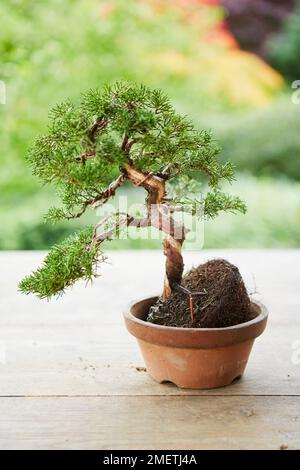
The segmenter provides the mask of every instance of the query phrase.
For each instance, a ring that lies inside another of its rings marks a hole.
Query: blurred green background
[[[228,190],[240,195],[248,205],[247,215],[225,215],[205,224],[205,247],[294,247],[300,245],[300,159],[300,104],[293,103],[291,83],[300,78],[300,2],[290,1],[279,11],[278,2],[270,0],[242,1],[237,15],[234,2],[206,0],[110,0],[43,0],[11,0],[0,4],[0,80],[6,85],[6,104],[0,104],[0,195],[0,249],[45,249],[88,220],[95,220],[95,215],[89,213],[84,220],[50,226],[44,224],[42,216],[55,202],[56,196],[50,187],[41,188],[25,163],[25,155],[34,138],[46,130],[48,110],[65,97],[77,98],[82,91],[118,79],[134,80],[162,89],[169,94],[177,109],[192,118],[197,126],[212,129],[222,147],[221,158],[232,160],[238,169],[237,180]],[[109,244],[111,248],[156,248],[159,242],[126,240]],[[127,188],[130,200],[140,199],[140,192]],[[241,18],[253,28],[239,29]],[[267,4],[269,16],[264,13]]]

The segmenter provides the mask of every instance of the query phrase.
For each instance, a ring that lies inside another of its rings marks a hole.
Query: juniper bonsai
[[[204,218],[214,218],[220,211],[245,212],[245,205],[239,198],[223,193],[220,189],[220,183],[224,180],[232,182],[234,178],[234,169],[230,163],[221,164],[218,160],[219,149],[210,132],[197,130],[189,120],[175,111],[168,98],[161,90],[148,88],[142,85],[119,82],[99,90],[91,90],[84,94],[79,105],[67,100],[50,111],[50,122],[47,134],[38,138],[27,156],[34,174],[45,184],[54,184],[61,198],[61,208],[51,208],[46,216],[48,222],[79,218],[89,209],[107,203],[125,182],[146,189],[145,211],[142,216],[126,213],[116,213],[101,223],[86,228],[53,247],[39,269],[22,280],[19,287],[25,293],[35,293],[41,298],[48,298],[61,293],[79,279],[90,280],[96,276],[99,265],[105,258],[101,243],[112,238],[115,229],[122,226],[139,228],[152,226],[164,233],[163,247],[166,258],[166,271],[162,297],[166,301],[177,286],[181,285],[184,265],[181,251],[188,229],[174,218],[174,211],[190,211],[195,214],[200,212]],[[208,189],[205,194],[195,194],[191,202],[181,181],[195,181],[199,175],[207,177]]]

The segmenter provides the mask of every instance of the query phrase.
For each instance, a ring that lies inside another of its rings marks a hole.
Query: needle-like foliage
[[[191,170],[199,170],[208,175],[210,186],[216,186],[221,179],[233,180],[233,169],[230,163],[220,164],[217,158],[219,147],[214,141],[210,132],[196,130],[188,119],[177,114],[167,97],[159,90],[152,90],[142,85],[135,85],[119,82],[111,86],[107,86],[102,90],[92,90],[83,95],[81,103],[75,104],[68,100],[54,108],[49,114],[50,122],[47,134],[38,138],[29,153],[28,159],[33,168],[33,172],[42,182],[55,184],[61,196],[65,212],[61,211],[59,216],[72,216],[72,211],[77,207],[98,196],[120,172],[120,168],[128,159],[128,152],[136,168],[149,172],[160,172],[168,164],[173,165],[174,172],[183,174]]]
[[[106,203],[125,180],[143,186],[149,193],[159,179],[163,193],[164,181],[179,181],[182,176],[192,180],[197,174],[207,176],[209,192],[204,198],[197,193],[193,204],[196,210],[198,201],[204,208],[204,214],[208,217],[214,217],[220,210],[245,211],[245,207],[239,198],[233,198],[221,192],[218,186],[222,180],[232,181],[235,177],[231,163],[221,164],[218,160],[219,149],[210,132],[197,130],[187,118],[176,113],[167,96],[160,90],[153,90],[141,85],[119,82],[99,90],[91,90],[83,95],[80,104],[67,100],[53,109],[49,114],[50,122],[47,134],[39,137],[27,156],[33,172],[44,184],[54,184],[61,198],[61,208],[50,208],[45,220],[52,222],[80,217],[89,206]],[[99,258],[99,241],[106,237],[96,239],[93,229],[89,228],[53,248],[40,269],[20,283],[20,288],[24,293],[35,292],[41,297],[49,297],[62,291],[80,278],[90,279],[96,274],[95,267]],[[185,208],[186,191],[182,190],[177,197],[176,203]],[[164,195],[159,202],[167,205],[167,199]],[[132,220],[128,214],[126,221]],[[141,226],[136,221],[134,226]]]
[[[88,227],[83,230],[70,236],[60,244],[54,246],[45,259],[42,266],[33,273],[22,280],[19,287],[24,293],[28,294],[32,292],[37,294],[41,299],[62,293],[66,287],[72,286],[76,280],[81,279],[89,281],[96,275],[96,269],[98,262],[105,260],[100,250],[99,245],[94,242],[93,237],[94,227]]]

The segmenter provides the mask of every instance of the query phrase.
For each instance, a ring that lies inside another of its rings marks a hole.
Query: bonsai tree
[[[64,219],[76,219],[82,216],[86,210],[107,203],[125,182],[144,188],[146,193],[144,214],[138,217],[134,214],[117,212],[94,226],[88,226],[52,248],[41,267],[21,281],[20,288],[24,293],[35,293],[41,298],[47,298],[61,293],[79,279],[90,280],[97,275],[99,264],[105,259],[102,249],[103,242],[111,239],[116,230],[122,226],[139,228],[152,226],[164,233],[163,247],[166,258],[166,271],[161,302],[166,302],[181,285],[183,294],[188,288],[182,285],[183,267],[182,248],[188,229],[174,217],[174,211],[188,211],[208,219],[216,216],[220,211],[245,212],[245,205],[240,199],[223,193],[220,189],[220,183],[224,180],[231,182],[234,178],[234,170],[230,163],[221,164],[218,160],[219,149],[210,132],[197,130],[187,118],[176,113],[167,96],[159,89],[152,90],[142,85],[118,82],[101,90],[92,90],[85,93],[79,106],[68,100],[57,106],[50,113],[50,122],[48,133],[38,138],[28,157],[34,173],[43,184],[54,184],[61,198],[61,208],[51,208],[46,216],[47,222],[55,222]],[[207,179],[208,189],[205,194],[198,193],[191,199],[186,190],[186,182],[196,181],[202,175]],[[193,313],[190,296],[189,310]]]

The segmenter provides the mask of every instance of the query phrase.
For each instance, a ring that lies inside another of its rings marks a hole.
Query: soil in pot
[[[249,321],[254,318],[256,314],[251,306],[251,302],[241,275],[237,267],[223,259],[214,259],[191,269],[183,278],[181,285],[176,287],[173,291],[169,299],[165,300],[160,299],[150,308],[147,321],[161,325],[177,327],[198,328],[219,328],[231,326]]]

